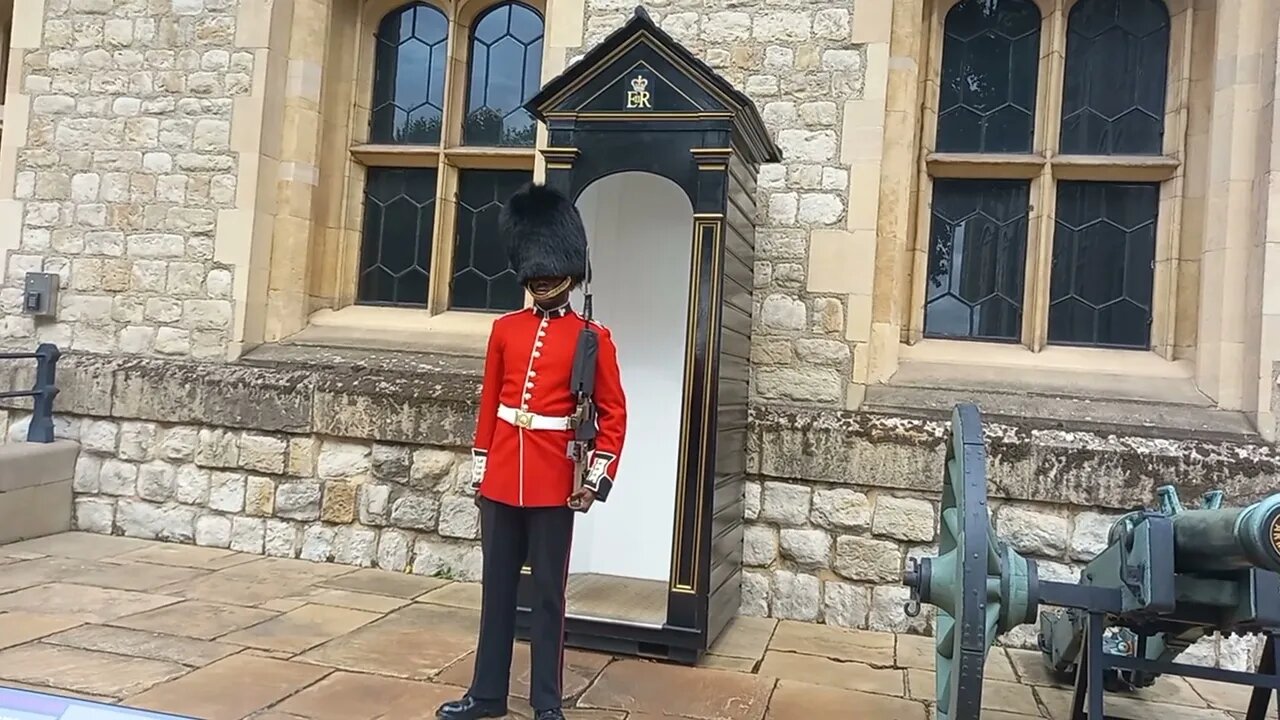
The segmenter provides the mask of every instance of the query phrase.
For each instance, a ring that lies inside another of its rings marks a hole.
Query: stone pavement
[[[479,595],[478,585],[340,565],[268,558],[207,548],[80,533],[69,533],[0,547],[0,684],[49,690],[212,720],[407,720],[430,717],[438,703],[459,695],[469,680]],[[569,650],[565,677],[569,720],[654,720],[666,714],[708,720],[800,720],[831,718],[925,720],[931,716],[933,650],[930,639],[742,617],[733,624],[699,669]],[[996,649],[989,659],[983,720],[1065,719],[1070,693],[1047,678],[1037,653]],[[1109,711],[1136,720],[1229,720],[1243,717],[1248,692],[1231,686],[1166,678],[1138,698],[1111,701]],[[513,694],[527,694],[527,647],[517,648]],[[528,718],[528,704],[515,700],[512,717]]]

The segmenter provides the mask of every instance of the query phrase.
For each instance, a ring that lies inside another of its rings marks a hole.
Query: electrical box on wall
[[[40,317],[54,317],[60,276],[53,273],[27,272],[25,276],[23,307],[24,314]]]

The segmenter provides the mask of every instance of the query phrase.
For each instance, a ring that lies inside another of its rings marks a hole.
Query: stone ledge
[[[1158,484],[1174,483],[1189,500],[1210,489],[1224,489],[1230,505],[1253,501],[1280,487],[1280,450],[1262,443],[1136,437],[1081,431],[1027,428],[989,421],[985,424],[988,452],[988,486],[991,497],[1123,510],[1151,504]],[[756,406],[752,411],[749,444],[749,471],[759,477],[937,492],[941,491],[948,421],[859,412],[836,412]]]

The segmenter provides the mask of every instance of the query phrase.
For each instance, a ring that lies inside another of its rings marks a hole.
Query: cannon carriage
[[[995,534],[988,513],[985,445],[980,414],[975,405],[961,404],[954,410],[944,476],[938,557],[910,560],[902,582],[912,591],[906,614],[919,614],[921,602],[935,606],[936,692],[938,720],[972,720],[980,717],[984,664],[994,640],[1020,625],[1039,623],[1038,645],[1048,668],[1061,678],[1075,678],[1071,720],[1104,720],[1105,693],[1144,687],[1166,674],[1253,686],[1246,720],[1263,720],[1273,692],[1280,690],[1275,637],[1280,631],[1280,492],[1244,507],[1225,507],[1222,491],[1207,492],[1196,508],[1184,508],[1174,487],[1159,488],[1157,509],[1138,509],[1121,516],[1110,529],[1107,548],[1085,566],[1076,584],[1041,580],[1034,559],[1023,557]],[[1201,637],[1213,634],[1261,634],[1265,639],[1263,658],[1254,673],[1176,663],[1178,655]]]

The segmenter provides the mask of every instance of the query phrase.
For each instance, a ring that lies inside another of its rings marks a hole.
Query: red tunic
[[[576,406],[569,388],[574,354],[585,319],[567,306],[554,310],[527,309],[503,315],[494,322],[489,340],[473,454],[472,486],[488,499],[514,506],[541,507],[565,505],[573,489],[574,464],[567,452],[575,433],[566,425]],[[584,485],[595,491],[598,499],[604,502],[612,486],[625,435],[626,407],[614,344],[608,329],[593,323],[599,337],[595,398],[597,409],[597,439],[588,461]]]

